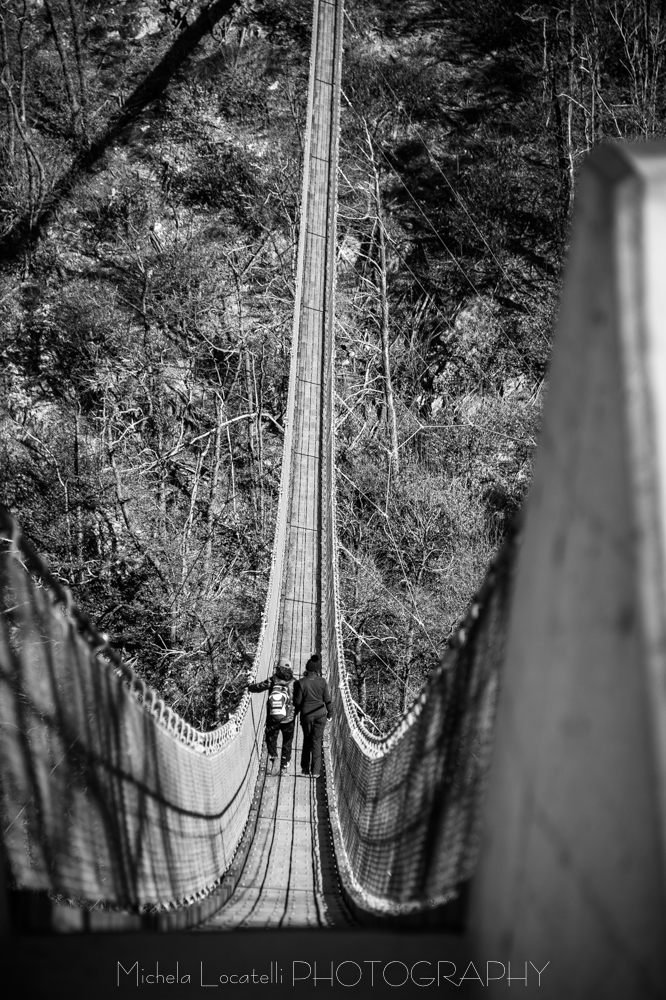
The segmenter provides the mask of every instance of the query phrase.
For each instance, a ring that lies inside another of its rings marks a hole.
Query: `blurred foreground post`
[[[550,963],[541,978],[540,997],[594,998],[663,997],[666,979],[666,312],[666,144],[641,147],[604,146],[592,153],[581,177],[573,235],[539,449],[517,573],[484,821],[482,850],[473,890],[468,933],[479,963],[511,960],[511,973],[536,987],[538,970]]]

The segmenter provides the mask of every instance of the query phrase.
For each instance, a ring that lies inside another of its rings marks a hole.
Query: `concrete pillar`
[[[479,972],[487,961],[511,962],[511,976],[528,976],[528,986],[537,987],[536,970],[545,967],[537,994],[543,998],[622,1000],[666,996],[666,856],[664,792],[666,788],[666,280],[666,145],[643,147],[605,146],[592,153],[581,177],[572,242],[539,449],[517,573],[484,820],[480,862],[472,889],[469,932]]]

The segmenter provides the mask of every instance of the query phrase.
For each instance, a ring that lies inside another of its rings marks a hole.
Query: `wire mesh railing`
[[[492,746],[493,727],[508,618],[512,571],[518,535],[512,532],[490,569],[468,613],[421,693],[395,728],[385,737],[374,735],[357,711],[347,679],[337,612],[328,615],[328,627],[324,634],[334,705],[330,752],[329,806],[337,859],[342,885],[351,902],[364,913],[399,917],[436,910],[457,897],[457,887],[473,874],[479,847],[481,807]],[[327,588],[327,602],[337,608],[335,573],[331,573]]]
[[[23,889],[49,889],[90,900],[102,900],[135,909],[144,905],[190,903],[212,891],[230,865],[246,824],[259,765],[262,714],[246,695],[230,721],[212,733],[199,733],[168,707],[119,657],[75,606],[70,593],[56,582],[22,535],[15,520],[3,509],[0,513],[3,540],[0,555],[0,787],[4,840],[14,880]],[[265,670],[263,650],[258,651],[257,671]]]

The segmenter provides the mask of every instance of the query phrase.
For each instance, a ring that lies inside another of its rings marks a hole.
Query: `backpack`
[[[289,694],[288,687],[275,684],[270,692],[268,700],[268,711],[271,718],[277,721],[287,721],[289,702]]]

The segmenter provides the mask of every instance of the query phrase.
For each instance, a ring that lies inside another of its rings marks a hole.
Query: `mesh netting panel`
[[[15,882],[23,888],[55,890],[93,900],[102,899],[125,906],[192,901],[211,891],[229,866],[246,825],[258,771],[263,724],[263,705],[245,696],[238,710],[226,725],[211,733],[200,733],[166,707],[109,649],[71,602],[71,595],[53,580],[21,537],[16,524],[3,512],[0,526],[15,537],[13,544],[3,539],[0,560],[0,787],[3,837]],[[272,659],[272,626],[265,625],[256,664],[257,677],[267,676]],[[25,558],[51,585],[40,584],[21,564]]]
[[[368,733],[356,713],[345,670],[337,614],[328,613],[325,638],[334,705],[331,739],[330,809],[341,876],[353,898],[366,909],[400,913],[440,906],[455,895],[452,890],[473,873],[477,855],[481,801],[490,757],[494,716],[508,615],[511,570],[514,541],[509,542],[490,571],[457,638],[455,648],[450,648],[413,706],[390,735],[382,739]],[[332,568],[326,594],[329,607],[336,607],[335,573]]]

